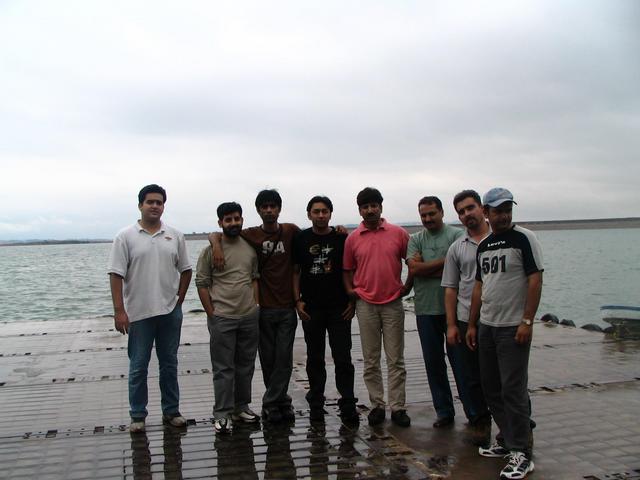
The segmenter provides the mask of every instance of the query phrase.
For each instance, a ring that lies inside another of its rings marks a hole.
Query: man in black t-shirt
[[[325,363],[325,340],[327,332],[335,367],[336,386],[341,397],[338,402],[342,417],[345,422],[357,422],[359,418],[355,406],[357,400],[354,396],[354,369],[351,359],[351,323],[355,310],[345,291],[342,279],[342,259],[346,235],[337,233],[335,229],[329,225],[333,208],[332,201],[328,197],[314,196],[307,205],[307,214],[312,223],[312,227],[301,232],[295,237],[293,246],[294,268],[294,295],[297,300],[296,307],[298,315],[302,321],[307,347],[307,357],[306,368],[310,386],[306,398],[310,406],[312,421],[324,421],[324,412],[326,374]]]

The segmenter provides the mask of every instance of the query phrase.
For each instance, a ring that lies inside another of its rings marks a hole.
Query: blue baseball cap
[[[483,195],[483,205],[491,207],[496,207],[506,202],[513,202],[514,204],[518,204],[514,201],[512,193],[508,190],[500,187],[496,187],[491,189]]]

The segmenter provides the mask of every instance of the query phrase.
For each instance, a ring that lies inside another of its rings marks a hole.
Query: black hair
[[[310,213],[313,204],[316,203],[323,203],[328,208],[330,212],[333,212],[333,205],[331,201],[328,197],[324,196],[317,195],[310,199],[310,200],[307,205],[307,213]]]
[[[377,203],[382,205],[383,201],[383,197],[378,189],[371,187],[366,187],[358,193],[356,201],[359,207],[365,204],[370,203]]]
[[[224,216],[232,213],[239,212],[242,217],[242,209],[241,205],[235,202],[226,202],[221,204],[217,208],[217,215],[219,220],[222,220]]]
[[[443,208],[441,200],[438,197],[434,196],[426,196],[422,198],[421,198],[419,202],[418,203],[418,207],[425,204],[435,204],[438,210],[443,211]]]
[[[138,195],[139,205],[143,204],[147,194],[152,193],[158,193],[162,195],[163,199],[163,203],[167,203],[166,202],[167,197],[165,189],[160,186],[156,184],[147,185],[141,189]]]
[[[259,192],[255,200],[255,206],[258,210],[260,206],[266,203],[275,203],[280,209],[282,206],[282,200],[280,195],[277,190],[273,189],[266,189]]]
[[[454,195],[453,202],[453,206],[457,213],[456,204],[467,198],[472,198],[478,205],[482,207],[482,203],[480,195],[474,190],[470,189],[466,189]]]

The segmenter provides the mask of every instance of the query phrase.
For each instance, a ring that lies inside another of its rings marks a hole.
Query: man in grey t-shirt
[[[466,336],[472,292],[475,280],[477,245],[490,234],[490,230],[483,213],[482,204],[479,194],[473,190],[464,190],[454,196],[453,205],[461,222],[466,228],[465,234],[453,243],[448,250],[445,261],[441,284],[445,291],[444,298],[447,323],[447,339],[449,346],[460,345],[463,366],[461,370],[466,382],[471,408],[476,415],[470,419],[470,425],[489,425],[490,417],[482,390],[477,352],[468,348],[463,340]]]
[[[217,206],[218,224],[223,231],[221,239],[224,251],[225,270],[214,270],[212,262],[212,249],[210,245],[204,248],[199,257],[195,281],[200,299],[207,315],[207,323],[210,334],[210,353],[212,365],[215,402],[213,411],[214,419],[214,428],[217,433],[231,433],[232,422],[256,423],[261,418],[248,408],[251,401],[251,387],[258,344],[259,321],[258,296],[258,260],[254,248],[240,236],[243,224],[242,209],[238,203],[228,202]]]
[[[501,473],[501,478],[518,479],[523,478],[534,469],[529,439],[531,432],[529,397],[527,389],[529,356],[532,336],[533,322],[541,296],[543,268],[541,246],[533,232],[512,224],[512,207],[515,203],[511,192],[503,188],[495,188],[488,191],[483,197],[484,211],[493,232],[478,247],[476,262],[476,281],[473,292],[466,342],[470,349],[478,347],[483,391],[491,413],[504,438],[504,446],[497,443],[486,449],[480,448],[479,453],[484,456],[501,456],[508,453],[508,462]]]

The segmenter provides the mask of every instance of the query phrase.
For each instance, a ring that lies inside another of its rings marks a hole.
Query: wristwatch
[[[533,323],[531,319],[523,318],[522,321],[522,323],[528,326],[532,326],[532,322]]]

